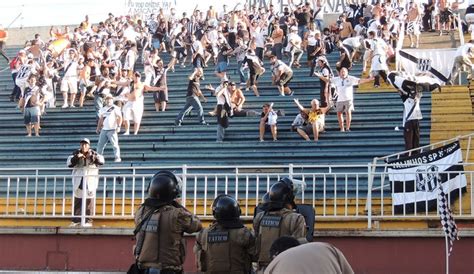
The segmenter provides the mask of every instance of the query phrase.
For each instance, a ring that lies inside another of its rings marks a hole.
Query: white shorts
[[[139,100],[141,101],[128,101],[124,106],[122,112],[123,110],[123,116],[124,120],[130,121],[133,120],[135,124],[136,123],[140,123],[142,118],[143,112],[144,110],[143,101]]]
[[[77,77],[67,77],[62,79],[60,88],[61,92],[67,92],[71,94],[73,94],[77,93],[78,89],[78,81]]]

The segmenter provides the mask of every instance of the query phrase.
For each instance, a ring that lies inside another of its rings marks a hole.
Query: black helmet
[[[158,172],[152,177],[147,191],[149,196],[150,197],[159,199],[160,201],[169,202],[173,200],[180,195],[181,191],[181,179],[171,172],[166,170],[163,170]]]
[[[271,187],[269,191],[269,197],[271,202],[281,202],[284,204],[293,204],[294,200],[293,185],[292,179],[286,177],[281,179],[280,180],[280,181],[273,185]]]
[[[214,201],[212,205],[212,212],[215,219],[219,221],[224,220],[235,220],[240,218],[241,211],[237,200],[230,196],[226,194],[222,194],[217,196]]]
[[[261,204],[263,204],[264,205],[269,203],[270,202],[271,202],[269,194],[269,192],[266,192],[262,197]]]

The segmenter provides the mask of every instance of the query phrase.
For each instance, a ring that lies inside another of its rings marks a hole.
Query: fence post
[[[372,229],[372,192],[373,182],[374,176],[371,163],[368,163],[368,170],[367,168],[368,174],[368,190],[366,204],[368,227],[368,229]]]
[[[294,165],[293,164],[289,164],[289,178],[292,179],[293,179],[294,167]]]
[[[187,181],[187,166],[185,163],[182,167],[182,190],[181,199],[181,203],[183,207],[186,207],[186,199]]]
[[[83,175],[82,186],[82,192],[81,211],[81,226],[84,227],[86,223],[86,210],[87,198],[88,180],[90,179],[87,175]]]

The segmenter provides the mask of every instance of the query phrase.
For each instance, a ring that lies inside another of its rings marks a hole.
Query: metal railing
[[[183,179],[181,202],[188,210],[202,218],[212,218],[211,203],[218,194],[227,193],[239,199],[243,219],[252,219],[254,208],[273,183],[285,176],[292,177],[298,186],[297,203],[311,204],[315,208],[317,220],[354,220],[367,221],[369,229],[374,221],[392,218],[437,218],[437,211],[417,210],[413,213],[398,214],[393,209],[391,196],[393,187],[390,183],[386,183],[388,176],[386,170],[379,171],[371,164],[367,165],[315,166],[307,165],[263,166],[186,166],[118,168],[110,169],[102,168],[98,177],[98,186],[95,196],[92,200],[92,212],[86,215],[86,204],[83,198],[81,215],[74,215],[73,177],[70,173],[70,169],[17,169],[0,169],[0,190],[0,218],[80,218],[83,225],[87,218],[98,219],[132,219],[136,208],[143,202],[147,195],[146,191],[149,180],[158,169],[172,170]],[[467,193],[461,193],[455,203],[454,212],[456,217],[474,218],[473,207],[472,171],[464,171],[467,181]],[[21,173],[31,173],[31,175],[17,175]]]

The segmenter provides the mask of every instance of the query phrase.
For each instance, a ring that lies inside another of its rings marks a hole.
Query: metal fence
[[[347,166],[321,166],[299,165],[273,166],[185,166],[100,169],[99,182],[95,197],[92,201],[92,210],[90,214],[85,214],[86,204],[83,198],[82,213],[78,216],[74,215],[73,178],[69,169],[36,169],[0,170],[0,199],[0,218],[80,218],[83,225],[87,218],[100,219],[132,219],[135,211],[147,196],[146,190],[151,177],[159,169],[172,170],[183,179],[181,202],[188,210],[202,218],[212,218],[212,202],[217,195],[224,193],[232,195],[238,199],[242,210],[242,217],[250,220],[253,216],[254,208],[273,183],[286,176],[293,178],[298,190],[296,198],[298,203],[309,204],[314,207],[318,219],[366,221],[370,229],[373,221],[394,218],[438,218],[437,211],[421,210],[399,213],[395,211],[392,202],[393,186],[389,181],[385,166],[376,167],[371,164]],[[467,190],[458,193],[459,198],[452,201],[455,217],[473,218],[474,199],[472,185],[472,171],[466,169],[463,173],[467,180]]]

